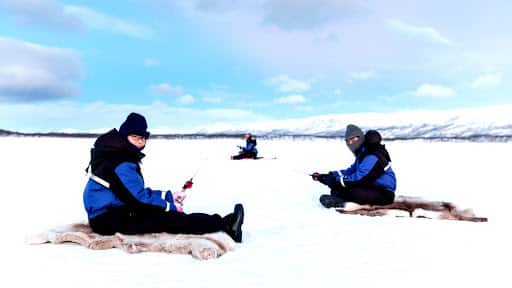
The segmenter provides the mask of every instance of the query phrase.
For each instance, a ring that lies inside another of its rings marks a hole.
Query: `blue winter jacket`
[[[376,130],[369,130],[365,136],[365,142],[361,148],[356,153],[356,158],[354,163],[349,168],[337,171],[330,172],[335,176],[337,181],[341,182],[346,187],[368,186],[377,187],[382,187],[391,192],[395,192],[396,188],[396,177],[391,165],[391,160],[388,153],[385,148],[381,143],[380,145],[381,137]]]
[[[165,211],[176,210],[171,191],[165,191],[155,190],[145,187],[139,164],[139,161],[145,156],[141,152],[134,149],[122,138],[117,130],[113,129],[97,139],[91,152],[91,160],[90,165],[91,173],[91,177],[87,183],[83,195],[84,204],[89,220],[105,212],[112,207],[126,206],[134,211],[141,209],[155,209]]]
[[[257,155],[258,151],[256,147],[256,140],[251,137],[246,140],[246,147],[243,147],[239,146],[243,151],[244,152],[250,152],[254,153],[255,157]]]

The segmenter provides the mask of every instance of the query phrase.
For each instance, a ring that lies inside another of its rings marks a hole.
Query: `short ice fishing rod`
[[[186,197],[186,193],[185,193],[187,189],[191,189],[193,186],[193,180],[197,175],[203,165],[200,165],[196,170],[190,179],[186,181],[182,187],[181,191],[178,192],[173,195],[175,204],[178,211],[183,212],[183,201],[184,201]]]

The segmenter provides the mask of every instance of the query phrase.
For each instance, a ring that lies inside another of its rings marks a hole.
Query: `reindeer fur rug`
[[[335,209],[342,214],[352,214],[370,216],[385,216],[406,217],[421,218],[438,219],[457,220],[477,222],[486,222],[489,220],[484,217],[477,217],[471,209],[461,209],[451,202],[439,201],[430,201],[419,198],[406,196],[397,196],[393,204],[385,205],[359,205],[355,203],[347,203],[346,207]]]
[[[201,235],[159,233],[132,235],[117,234],[109,236],[105,236],[94,233],[88,224],[82,223],[77,223],[52,229],[26,239],[27,244],[38,244],[51,243],[55,244],[68,243],[75,243],[94,250],[117,248],[121,249],[129,253],[150,252],[160,252],[180,254],[188,254],[197,259],[203,260],[217,258],[235,249],[236,244],[229,235],[223,232],[209,233]]]

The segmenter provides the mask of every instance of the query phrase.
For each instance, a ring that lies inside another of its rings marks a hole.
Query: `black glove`
[[[328,186],[332,185],[335,180],[336,182],[336,177],[331,174],[321,174],[317,172],[316,172],[312,174],[311,175],[314,181],[317,181],[323,184]]]

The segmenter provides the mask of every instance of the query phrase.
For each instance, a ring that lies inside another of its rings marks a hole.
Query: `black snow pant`
[[[389,191],[382,187],[370,186],[360,186],[347,188],[347,187],[342,186],[340,182],[335,180],[329,179],[323,183],[328,186],[331,190],[330,195],[342,198],[345,202],[354,202],[362,205],[366,204],[373,205],[385,205],[392,204],[396,193]]]
[[[233,160],[250,159],[254,159],[256,158],[256,154],[254,152],[248,151],[242,151],[237,155],[232,157]]]
[[[168,212],[152,209],[136,212],[123,206],[109,209],[108,211],[93,218],[89,219],[89,223],[94,232],[104,235],[114,235],[116,232],[129,235],[136,234],[166,232],[176,234],[180,233],[187,234],[201,234],[220,231],[225,231],[227,219],[217,214],[212,215],[200,213],[195,213],[187,214],[175,211],[168,211]]]

